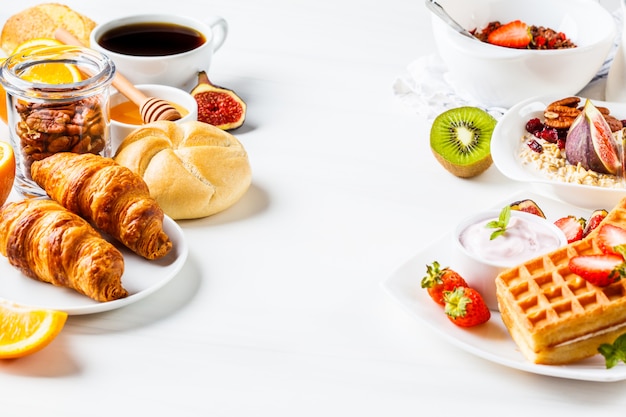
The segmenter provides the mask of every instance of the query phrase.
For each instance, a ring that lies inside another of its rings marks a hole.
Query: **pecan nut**
[[[15,107],[19,119],[15,126],[15,130],[20,139],[21,147],[21,157],[27,173],[33,161],[42,159],[52,154],[60,152],[93,153],[101,153],[105,147],[106,122],[103,112],[104,105],[98,95],[68,103],[36,103],[20,100]]]
[[[549,127],[557,129],[562,129],[566,130],[570,128],[574,121],[582,111],[583,107],[579,107],[580,97],[571,96],[555,101],[549,104],[544,111],[544,124]],[[616,132],[624,128],[623,122],[619,119],[610,114],[610,109],[602,106],[597,106],[598,111],[603,115],[609,126],[612,132]]]
[[[552,128],[559,129],[568,129],[573,123],[576,118],[581,112],[578,106],[580,102],[580,98],[573,96],[571,97],[567,97],[553,102],[548,105],[544,111],[545,125]]]

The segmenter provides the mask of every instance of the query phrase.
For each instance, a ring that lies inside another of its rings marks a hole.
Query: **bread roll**
[[[57,3],[45,3],[28,8],[10,17],[4,24],[0,37],[0,47],[8,54],[12,53],[15,48],[22,43],[28,40],[38,38],[54,38],[54,33],[57,28],[62,27],[69,31],[86,45],[89,45],[89,37],[91,32],[97,24],[89,18],[77,12],[65,5]]]
[[[247,154],[241,143],[232,135],[211,125],[196,121],[178,123],[167,121],[158,121],[140,127],[126,137],[120,145],[114,157],[115,161],[142,176],[148,186],[150,193],[167,215],[174,219],[189,219],[205,217],[219,212],[231,206],[243,196],[251,184],[251,170]]]

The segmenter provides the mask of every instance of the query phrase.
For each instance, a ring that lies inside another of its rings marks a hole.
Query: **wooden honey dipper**
[[[144,123],[148,123],[160,120],[167,120],[171,121],[178,120],[183,116],[169,102],[155,97],[148,97],[138,89],[125,77],[120,73],[116,71],[113,79],[112,84],[120,93],[139,107],[141,116]],[[64,44],[78,46],[84,46],[80,40],[63,28],[58,28],[54,34],[55,38]]]

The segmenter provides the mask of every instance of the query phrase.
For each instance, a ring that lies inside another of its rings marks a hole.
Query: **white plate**
[[[436,260],[443,266],[455,267],[450,262],[450,248],[451,233],[447,233],[439,238],[427,248],[417,253],[382,283],[383,288],[413,316],[422,321],[450,342],[464,350],[484,359],[509,367],[532,373],[570,379],[608,382],[626,379],[626,365],[621,363],[611,369],[606,369],[604,359],[600,354],[574,364],[558,366],[540,365],[529,362],[521,353],[505,327],[498,312],[493,312],[490,320],[483,325],[468,329],[460,328],[449,321],[443,312],[441,307],[431,300],[426,290],[421,288],[420,283],[426,271],[426,266]],[[508,203],[529,197],[539,204],[549,219],[555,219],[564,215],[572,214],[578,216],[588,217],[591,211],[573,207],[564,203],[528,192],[511,197],[503,202]]]
[[[166,284],[180,271],[186,260],[188,253],[188,247],[181,229],[172,219],[166,216],[164,220],[164,230],[173,242],[173,248],[167,256],[158,260],[147,260],[133,253],[120,245],[116,245],[123,254],[125,262],[125,269],[122,279],[122,283],[129,293],[128,297],[108,302],[98,302],[89,298],[70,289],[58,287],[29,278],[11,265],[5,257],[0,256],[0,297],[21,304],[48,308],[64,311],[71,315],[78,315],[102,312],[119,308],[140,300],[151,294]]]
[[[567,183],[545,177],[543,173],[531,166],[523,164],[519,155],[522,137],[526,134],[525,126],[528,120],[535,117],[542,118],[543,112],[547,105],[563,97],[547,96],[526,100],[514,106],[504,114],[497,124],[492,135],[491,148],[492,159],[498,170],[511,179],[524,182],[545,183],[551,185],[557,197],[571,204],[582,207],[591,208],[614,207],[626,194],[626,190],[605,188],[596,186]],[[609,108],[614,116],[621,119],[626,119],[626,104],[621,103],[592,100],[595,105]],[[584,102],[584,98],[580,101]]]

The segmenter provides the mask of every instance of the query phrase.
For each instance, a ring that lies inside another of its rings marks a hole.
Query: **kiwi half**
[[[444,168],[456,176],[463,178],[468,178],[476,176],[488,169],[492,163],[490,147],[491,137],[497,121],[487,112],[477,107],[465,106],[447,110],[436,117],[431,127],[430,136],[430,146],[435,157]]]

